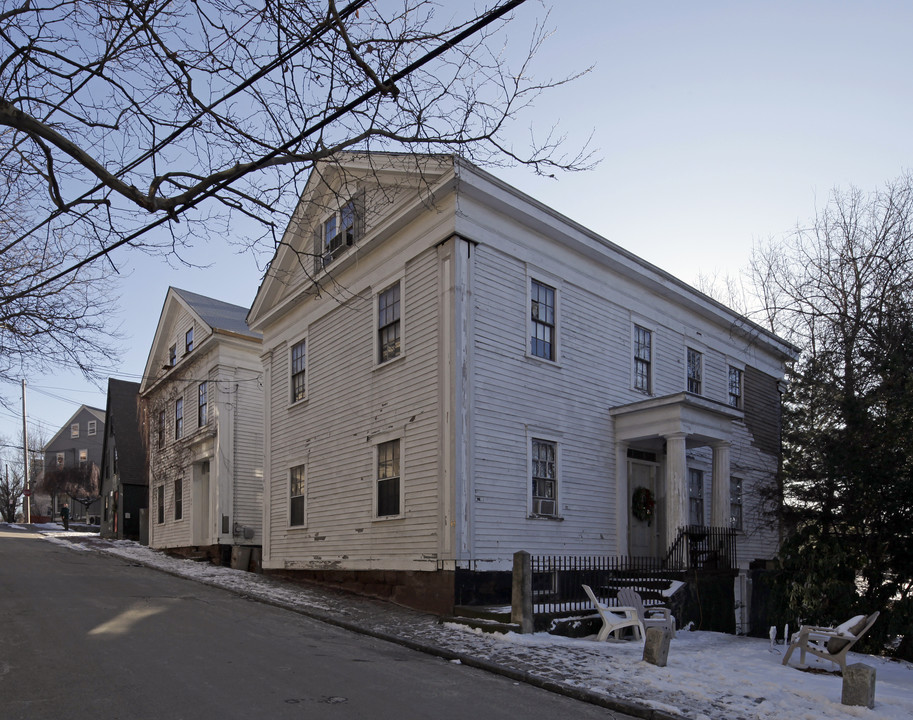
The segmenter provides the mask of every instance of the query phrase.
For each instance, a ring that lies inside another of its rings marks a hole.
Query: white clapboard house
[[[343,583],[438,611],[510,568],[514,551],[570,555],[665,556],[689,525],[736,528],[739,566],[775,554],[779,535],[763,512],[762,489],[775,481],[779,450],[780,381],[794,349],[767,331],[668,274],[456,156],[348,155],[315,169],[247,317],[263,340],[265,456],[263,567]]]
[[[245,325],[246,308],[172,287],[168,289],[139,391],[146,408],[149,469],[149,545],[154,548],[204,553],[226,562],[234,547],[256,548],[261,544],[262,510],[263,419],[259,333],[253,332]]]

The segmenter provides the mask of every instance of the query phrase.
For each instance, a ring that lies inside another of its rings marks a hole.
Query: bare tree
[[[835,191],[810,226],[801,228],[783,241],[757,250],[752,263],[756,286],[769,326],[802,349],[802,356],[790,374],[790,388],[784,397],[782,516],[793,532],[781,550],[788,603],[793,613],[823,624],[874,606],[887,611],[869,642],[883,646],[887,634],[906,636],[901,652],[913,659],[913,533],[909,530],[913,512],[913,354],[913,176],[903,176],[875,192]]]
[[[57,353],[87,372],[106,348],[92,343],[100,328],[98,282],[115,268],[111,251],[124,245],[152,252],[177,252],[194,241],[226,237],[273,252],[301,189],[300,181],[317,163],[344,151],[457,152],[479,163],[526,163],[539,173],[583,168],[589,161],[586,153],[564,155],[551,128],[523,149],[507,144],[508,131],[542,92],[569,79],[537,81],[531,77],[531,63],[547,34],[537,23],[527,44],[515,51],[516,33],[509,33],[510,13],[525,0],[498,0],[479,13],[473,4],[439,4],[431,0],[355,0],[340,8],[335,0],[254,3],[241,0],[0,0],[0,166],[5,198],[18,201],[0,241],[4,280],[0,292],[0,360],[8,374],[26,358],[20,345],[8,352],[5,336],[47,339]],[[245,222],[249,237],[238,237],[240,219]]]
[[[22,474],[16,467],[10,468],[8,463],[0,471],[0,493],[0,514],[5,522],[16,522],[18,508],[23,497],[24,485],[22,481]]]

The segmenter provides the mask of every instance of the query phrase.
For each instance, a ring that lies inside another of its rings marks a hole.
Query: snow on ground
[[[666,668],[657,667],[642,660],[643,642],[630,641],[597,643],[594,638],[574,639],[539,633],[530,635],[481,633],[456,624],[440,624],[421,614],[375,603],[370,613],[358,611],[359,599],[334,596],[319,588],[290,585],[260,575],[166,556],[133,542],[97,540],[88,545],[76,541],[87,534],[63,530],[58,524],[35,526],[47,540],[74,548],[97,549],[132,561],[289,608],[360,622],[365,628],[528,672],[543,678],[695,720],[743,718],[749,719],[836,720],[855,718],[878,720],[908,720],[913,717],[913,664],[850,652],[850,663],[863,662],[877,669],[875,710],[841,705],[842,680],[834,664],[808,656],[812,673],[781,665],[783,645],[771,649],[769,641],[708,632],[678,631],[672,643]],[[798,663],[798,652],[790,661]]]

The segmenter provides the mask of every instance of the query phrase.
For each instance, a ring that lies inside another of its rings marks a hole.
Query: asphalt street
[[[0,717],[11,720],[106,719],[210,718],[248,720],[259,718],[436,718],[597,718],[620,717],[617,713],[470,667],[338,627],[209,586],[162,573],[116,557],[89,551],[80,552],[45,541],[29,530],[0,528]]]

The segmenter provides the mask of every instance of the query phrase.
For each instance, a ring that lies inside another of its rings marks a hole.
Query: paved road
[[[51,543],[26,530],[0,529],[0,717],[10,720],[94,720],[213,719],[224,720],[362,718],[374,720],[420,718],[465,720],[495,718],[613,718],[609,711],[490,674],[327,625],[293,613],[94,552],[80,552]]]

